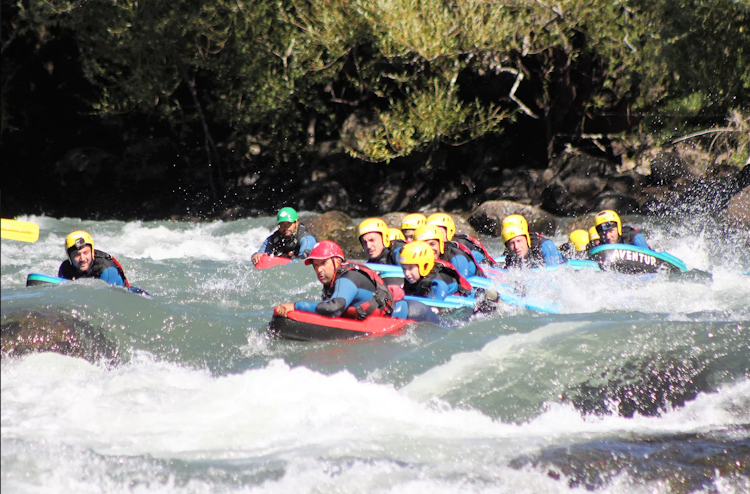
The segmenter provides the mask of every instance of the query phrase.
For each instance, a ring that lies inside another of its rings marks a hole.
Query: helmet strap
[[[338,257],[331,257],[332,262],[334,267],[334,272],[330,284],[329,282],[329,286],[333,286],[336,280],[337,274],[340,267],[341,261]],[[339,263],[337,266],[336,261],[338,259],[339,259]]]

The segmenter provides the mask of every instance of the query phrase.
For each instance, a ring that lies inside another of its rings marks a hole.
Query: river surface
[[[41,225],[41,239],[32,245],[2,240],[2,318],[19,311],[56,309],[99,330],[117,346],[120,364],[111,365],[50,353],[2,358],[2,493],[166,493],[531,493],[564,492],[648,493],[677,492],[750,493],[750,274],[748,235],[727,236],[705,217],[666,221],[634,217],[655,250],[665,250],[713,276],[712,280],[673,280],[565,270],[526,274],[523,280],[534,297],[559,304],[561,314],[541,314],[510,305],[451,329],[420,323],[397,335],[352,341],[311,343],[275,340],[266,333],[273,306],[285,302],[319,297],[320,289],[311,268],[299,263],[258,271],[248,261],[275,225],[271,217],[224,222],[126,222],[24,217]],[[91,232],[97,247],[118,257],[133,284],[153,294],[145,298],[92,280],[25,288],[27,273],[57,274],[67,233],[82,228]],[[503,244],[489,238],[489,251],[500,258]]]

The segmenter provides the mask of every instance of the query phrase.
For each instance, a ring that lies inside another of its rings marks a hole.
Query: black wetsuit
[[[505,257],[505,268],[520,267],[524,267],[533,268],[548,265],[556,265],[563,262],[562,256],[555,245],[551,241],[536,233],[530,233],[531,246],[527,255],[523,258],[519,258],[509,253]]]
[[[403,240],[395,239],[397,240],[392,240],[389,247],[385,247],[379,256],[375,258],[369,258],[367,262],[376,264],[393,265],[399,266],[397,259],[398,255],[405,244]]]
[[[303,259],[307,257],[315,243],[315,238],[302,223],[298,223],[297,229],[294,235],[287,237],[277,230],[266,239],[261,247],[260,252],[273,256]]]
[[[73,280],[83,278],[99,278],[113,285],[120,286],[129,286],[124,272],[118,262],[108,254],[100,250],[95,250],[94,257],[91,268],[87,272],[83,272],[74,267],[69,260],[64,261],[61,265],[58,272],[58,277]]]

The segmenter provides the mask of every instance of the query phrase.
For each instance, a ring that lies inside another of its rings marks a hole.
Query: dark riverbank
[[[218,218],[227,220],[271,214],[284,205],[315,212],[338,210],[355,217],[385,214],[392,211],[446,211],[467,215],[487,201],[506,200],[536,207],[555,216],[578,216],[604,209],[614,209],[623,214],[723,214],[732,198],[750,184],[750,169],[719,162],[722,156],[712,156],[693,143],[652,149],[643,145],[626,147],[620,142],[601,138],[579,141],[580,148],[569,144],[546,163],[539,155],[533,164],[510,166],[523,153],[521,145],[501,153],[497,143],[507,138],[485,139],[472,145],[443,150],[430,156],[428,166],[424,155],[383,164],[363,162],[333,149],[316,161],[289,171],[272,166],[252,172],[239,169],[224,173],[219,191],[212,190],[205,176],[189,172],[187,157],[181,157],[177,145],[166,138],[143,140],[112,152],[92,146],[71,149],[51,165],[35,167],[13,166],[4,169],[2,208],[4,218],[24,214],[93,219],[148,220],[159,219],[200,220]],[[32,157],[35,151],[31,146],[23,151]]]

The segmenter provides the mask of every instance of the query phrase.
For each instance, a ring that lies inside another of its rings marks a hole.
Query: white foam
[[[438,492],[496,492],[499,487],[524,492],[568,492],[565,482],[553,481],[534,469],[514,470],[506,463],[519,455],[537,453],[547,447],[625,431],[644,434],[703,430],[750,422],[750,379],[721,389],[717,393],[703,394],[682,408],[657,417],[583,417],[571,405],[549,404],[545,412],[529,422],[516,425],[494,421],[476,411],[433,407],[387,385],[361,382],[346,371],[327,376],[302,367],[293,369],[280,361],[236,375],[213,377],[207,372],[156,361],[147,354],[138,354],[132,363],[110,371],[77,359],[51,354],[41,354],[2,363],[2,432],[4,444],[14,441],[39,445],[32,454],[37,471],[33,482],[95,492],[91,482],[108,492],[122,492],[125,488],[109,475],[113,467],[95,462],[83,452],[90,451],[110,457],[153,457],[196,461],[231,462],[251,458],[280,459],[287,465],[282,479],[257,486],[260,492],[313,492],[345,485],[344,492],[418,492],[426,488]],[[142,492],[222,490],[219,484],[194,479],[187,483],[151,479],[140,486]],[[485,354],[500,361],[511,347],[494,341]],[[464,357],[446,364],[459,376],[473,367]],[[573,330],[575,326],[551,325],[547,337]],[[628,482],[610,492],[638,492]],[[159,477],[153,465],[143,464],[149,475]],[[15,452],[13,461],[22,461],[24,452]],[[349,464],[344,458],[365,458]],[[524,343],[519,339],[513,348],[520,349]],[[426,374],[440,377],[442,370]],[[13,477],[20,487],[28,485]],[[477,485],[469,479],[483,479]],[[340,472],[332,476],[329,468]]]
[[[60,220],[32,217],[28,219],[40,224],[40,241],[34,244],[25,244],[3,241],[3,263],[14,263],[28,261],[38,262],[51,257],[62,262],[64,258],[64,240],[68,233],[75,229],[86,229],[93,237],[97,248],[105,251],[119,258],[164,260],[189,258],[194,259],[224,261],[236,258],[247,258],[259,248],[263,241],[271,232],[269,228],[250,225],[264,222],[262,220],[242,221],[228,223],[221,221],[194,223],[134,222],[84,222],[68,219]]]

